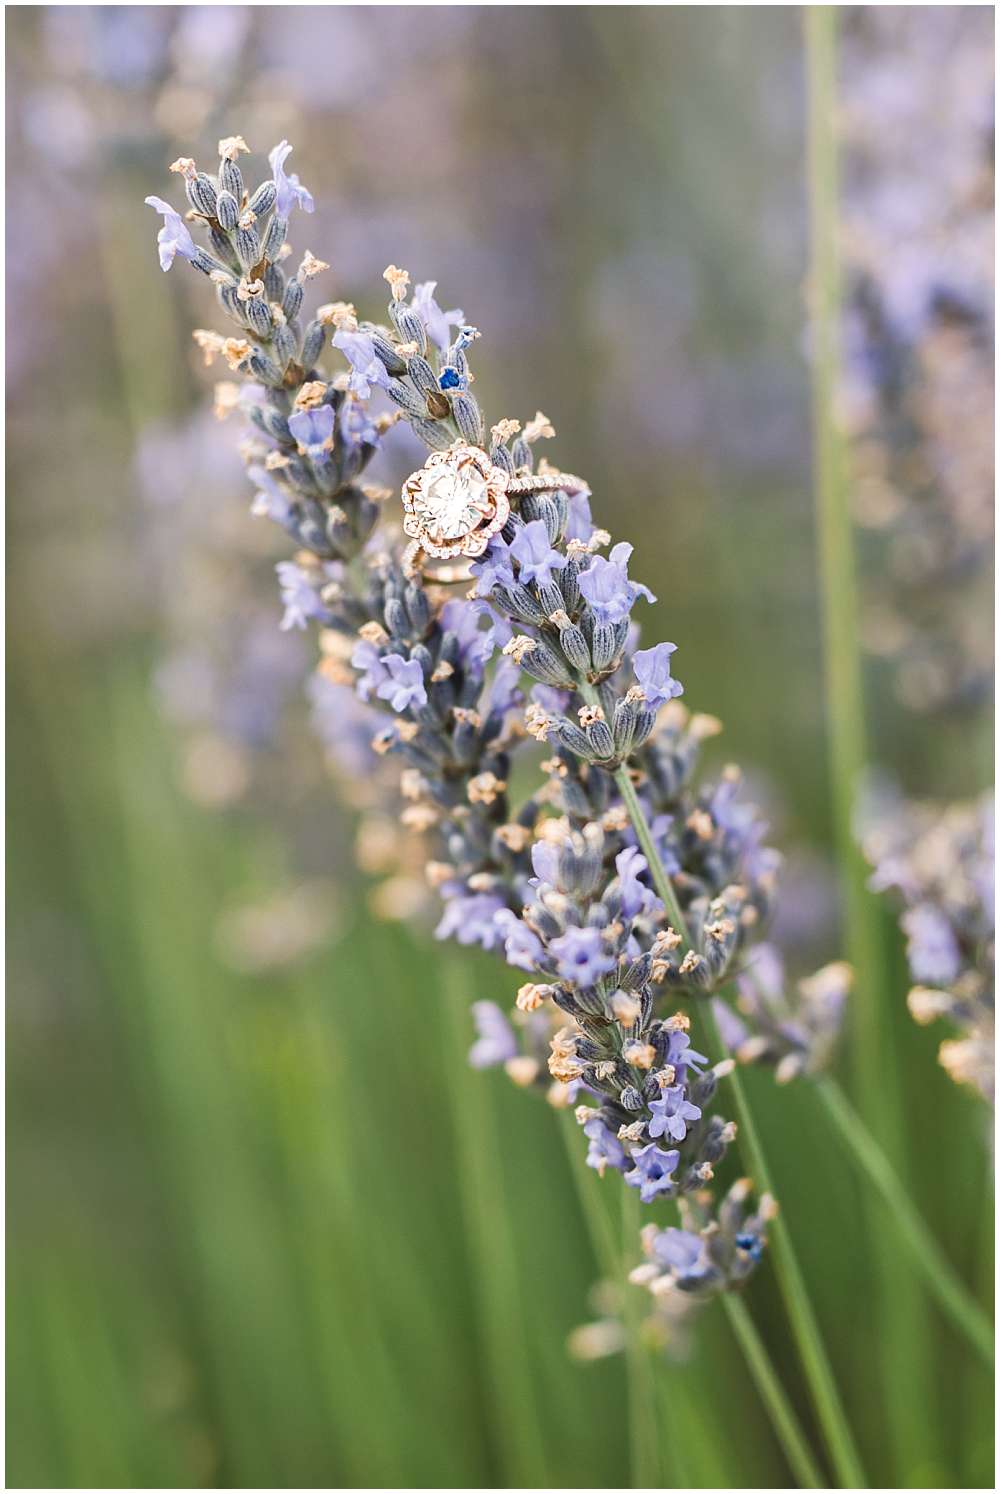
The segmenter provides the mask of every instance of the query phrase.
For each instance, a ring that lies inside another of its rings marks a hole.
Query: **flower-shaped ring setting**
[[[412,561],[417,559],[417,550],[435,559],[474,558],[483,554],[490,539],[502,529],[511,513],[507,490],[510,479],[504,471],[492,463],[484,449],[458,442],[447,450],[431,453],[423,467],[414,472],[402,486],[403,530],[414,541]]]
[[[511,498],[555,490],[590,492],[586,483],[576,476],[551,469],[513,477],[492,462],[482,448],[458,442],[446,450],[431,453],[423,467],[414,472],[402,486],[403,530],[412,539],[403,556],[404,568],[412,574],[420,570],[426,560],[474,559],[483,554],[491,538],[503,528],[511,513]],[[436,580],[468,580],[468,566],[462,565],[435,569]]]

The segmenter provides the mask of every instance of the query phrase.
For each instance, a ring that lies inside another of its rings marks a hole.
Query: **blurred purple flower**
[[[393,653],[382,656],[381,661],[389,675],[380,682],[376,692],[379,698],[387,700],[395,711],[401,712],[413,705],[423,706],[428,702],[421,665],[415,660],[405,660],[401,655]]]
[[[557,958],[557,971],[562,978],[584,987],[591,986],[604,974],[608,973],[614,966],[614,960],[607,952],[599,929],[593,927],[569,928],[564,934],[550,941],[549,950]]]
[[[538,936],[520,919],[511,910],[503,908],[496,914],[495,923],[504,935],[506,961],[513,966],[532,973],[540,966],[544,958],[544,949]]]
[[[325,404],[314,408],[297,411],[288,418],[289,429],[297,444],[300,454],[307,455],[313,462],[324,463],[328,461],[333,445],[335,414],[332,406]]]
[[[501,537],[497,536],[491,539],[481,560],[474,561],[470,567],[471,572],[476,578],[475,594],[479,597],[488,597],[497,586],[510,587],[515,584],[515,578],[510,559],[510,550]]]
[[[469,1053],[469,1063],[476,1068],[485,1068],[503,1063],[517,1055],[518,1049],[515,1034],[499,1006],[490,1001],[476,1001],[471,1009],[478,1036]]]
[[[287,561],[276,564],[281,590],[281,597],[285,610],[280,626],[284,632],[292,628],[306,629],[309,618],[324,619],[329,616],[315,588],[304,570],[294,562]]]
[[[387,672],[378,646],[367,640],[360,640],[351,654],[351,664],[355,669],[363,671],[354,685],[358,696],[364,702],[369,701],[373,693],[387,679]]]

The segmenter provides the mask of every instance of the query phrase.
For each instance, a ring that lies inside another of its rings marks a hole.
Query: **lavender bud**
[[[263,252],[266,258],[272,263],[277,261],[288,230],[288,220],[276,214],[270,220],[264,241]]]
[[[213,224],[209,230],[209,236],[213,247],[220,260],[221,267],[232,272],[235,279],[241,272],[241,267],[229,238]]]
[[[586,732],[591,748],[592,753],[597,759],[602,761],[612,759],[615,755],[615,746],[612,734],[606,722],[602,720],[595,720],[588,725]]]
[[[211,179],[207,174],[199,172],[194,176],[185,180],[186,193],[193,208],[207,218],[213,218],[216,214],[216,204],[217,196],[215,187]]]
[[[596,624],[593,631],[592,650],[594,669],[603,673],[609,669],[616,655],[615,643],[616,639],[615,630],[613,626],[605,624]]]
[[[588,673],[591,667],[590,653],[584,636],[581,630],[575,625],[571,625],[560,630],[559,640],[562,651],[572,667],[582,673]]]
[[[249,359],[250,370],[258,380],[278,389],[283,386],[283,373],[271,359],[257,349],[252,349]]]
[[[499,443],[494,443],[490,450],[490,461],[510,476],[514,475],[514,465],[510,454],[506,447]]]
[[[580,568],[574,559],[570,558],[560,574],[560,588],[563,594],[566,609],[571,612],[578,606],[581,596],[578,580]]]
[[[517,582],[514,586],[499,589],[495,595],[505,611],[523,621],[540,625],[546,621],[546,615],[526,587]]]
[[[220,227],[228,233],[236,229],[240,213],[239,202],[230,192],[222,191],[218,196],[216,206],[216,214]]]
[[[384,620],[386,628],[394,638],[405,638],[408,632],[408,619],[403,602],[398,597],[390,597],[385,601],[384,612]]]
[[[649,736],[655,724],[655,713],[648,710],[641,710],[638,714],[632,739],[632,750],[636,750]]]
[[[224,157],[220,162],[219,177],[221,186],[241,202],[244,194],[244,185],[241,171],[235,161]]]
[[[217,296],[220,304],[227,315],[245,329],[249,324],[245,309],[244,303],[239,300],[235,284],[222,284],[217,287]]]
[[[282,309],[287,319],[292,320],[297,316],[302,304],[304,293],[302,284],[294,278],[288,282],[282,301]]]
[[[523,469],[530,473],[533,469],[533,457],[530,445],[520,436],[513,443],[511,454],[516,469]]]
[[[620,757],[625,758],[631,749],[637,721],[637,711],[634,704],[623,699],[616,703],[612,724],[616,753]]]
[[[390,314],[402,341],[406,343],[414,343],[421,357],[426,354],[427,346],[424,324],[416,313],[402,302],[394,302],[390,307]]]
[[[327,329],[318,321],[313,321],[307,326],[303,340],[301,358],[304,369],[308,372],[313,368],[323,349],[326,339]]]
[[[268,340],[272,325],[272,316],[269,305],[259,297],[252,297],[245,302],[245,310],[248,322],[253,331],[264,340]]]
[[[622,1106],[627,1111],[634,1112],[643,1108],[643,1101],[640,1092],[633,1086],[628,1086],[621,1091],[619,1099]]]
[[[432,396],[438,394],[437,381],[432,368],[425,358],[415,355],[409,359],[407,366],[407,372],[415,387],[425,396]]]
[[[391,379],[386,391],[391,399],[408,414],[423,420],[426,418],[426,400],[408,384],[398,379]],[[446,440],[445,445],[449,445],[450,441]]]
[[[522,668],[531,676],[541,682],[566,687],[572,683],[569,677],[565,666],[547,644],[537,639],[535,648],[525,655],[522,661]]]
[[[197,246],[190,262],[203,273],[210,276],[217,273],[227,274],[227,267],[199,246]]]
[[[589,741],[583,730],[567,718],[560,718],[554,725],[553,729],[560,741],[575,755],[588,761],[591,755]]]
[[[286,287],[286,278],[280,266],[269,263],[264,273],[263,278],[267,299],[272,302],[283,303]]]
[[[553,581],[546,582],[536,582],[536,589],[540,605],[546,616],[550,617],[555,613],[564,609],[564,599],[558,585]]]
[[[452,436],[443,426],[425,418],[413,416],[409,422],[414,434],[433,450],[447,450],[452,443]]]
[[[289,444],[292,440],[286,417],[270,405],[250,407],[251,416],[256,417],[255,422],[260,425],[267,433],[280,443]]]
[[[275,326],[272,335],[272,349],[282,368],[286,368],[290,361],[296,356],[298,349],[298,340],[288,323]]]
[[[235,233],[235,247],[238,258],[242,267],[248,271],[258,265],[263,255],[263,251],[260,237],[255,227],[251,223],[244,226],[238,226]]]
[[[452,412],[460,433],[464,439],[474,445],[481,445],[483,437],[483,420],[477,401],[467,391],[457,395],[452,402]]]
[[[404,603],[410,620],[412,631],[416,634],[422,634],[427,630],[430,620],[430,607],[426,592],[423,587],[415,584],[409,584],[404,594]]]
[[[404,375],[407,371],[406,361],[400,356],[391,342],[380,333],[374,331],[369,334],[373,349],[387,371],[394,376]]]
[[[270,212],[276,200],[277,190],[273,180],[269,180],[262,183],[254,192],[249,203],[250,210],[254,212],[256,216],[260,217]]]

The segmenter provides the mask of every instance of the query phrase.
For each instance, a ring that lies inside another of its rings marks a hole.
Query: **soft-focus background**
[[[466,1072],[470,999],[510,1000],[510,972],[433,945],[417,881],[372,822],[358,846],[353,812],[365,794],[342,760],[331,779],[301,695],[310,645],[277,632],[276,538],[250,518],[233,425],[219,425],[188,331],[213,315],[197,276],[159,273],[148,192],[181,198],[165,167],[180,153],[213,161],[218,137],[241,132],[260,153],[287,135],[318,210],[295,224],[295,244],[332,262],[321,293],[380,315],[385,264],[403,264],[481,327],[477,391],[490,419],[545,410],[558,430],[557,459],[593,482],[596,516],[640,549],[638,573],[660,596],[647,631],[673,640],[689,703],[725,720],[718,761],[739,759],[767,807],[789,867],[779,932],[800,968],[839,954],[829,829],[808,416],[804,82],[800,16],[793,8],[88,7],[8,10],[8,448],[10,788],[8,1483],[14,1485],[619,1485],[627,1476],[622,1362],[580,1362],[566,1340],[600,1310],[587,1298],[597,1274],[568,1174],[559,1120],[497,1076]],[[803,1091],[749,1078],[838,1372],[876,1483],[990,1483],[989,1385],[936,1315],[918,1325],[926,1357],[899,1346],[900,1393],[913,1423],[905,1457],[884,1433],[856,1182]],[[873,149],[856,179],[862,225],[886,211],[888,241],[922,223],[919,203],[963,146],[971,84],[992,67],[989,10],[843,12],[853,140]],[[896,1063],[907,1091],[912,1188],[966,1280],[989,1279],[992,1196],[981,1106],[946,1080],[933,1059],[939,1037],[910,1023],[899,934]],[[722,1320],[709,1310],[662,1382],[670,1482],[710,1486],[785,1483],[785,1468]],[[989,734],[981,707],[917,716],[890,686],[885,657],[873,661],[870,696],[877,763],[911,794],[970,795],[988,782]],[[916,170],[877,157],[884,126],[917,118],[936,143]],[[767,1269],[752,1286],[754,1311],[802,1403]],[[394,483],[416,463],[401,437],[381,474]],[[867,597],[886,600],[876,544]]]

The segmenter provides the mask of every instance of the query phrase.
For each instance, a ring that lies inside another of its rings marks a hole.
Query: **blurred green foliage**
[[[129,543],[141,522],[128,456],[142,424],[205,399],[186,349],[190,292],[158,275],[144,191],[164,191],[161,156],[115,137],[86,179],[107,228],[67,280],[29,308],[50,343],[11,394],[9,722],[10,994],[9,1010],[8,1483],[15,1486],[616,1486],[629,1482],[624,1371],[619,1358],[581,1367],[565,1351],[598,1274],[553,1113],[464,1061],[471,998],[511,999],[510,973],[370,916],[335,819],[325,849],[339,880],[338,935],[300,967],[255,978],[226,968],[213,941],[219,910],[266,885],[281,856],[281,813],[210,817],[180,793],[172,742],[148,689],[159,646],[155,618],[127,615]],[[660,603],[649,628],[678,642],[690,703],[726,719],[725,751],[765,773],[781,809],[781,840],[825,851],[827,820],[801,329],[801,80],[795,14],[774,10],[550,9],[483,12],[484,81],[469,117],[466,179],[433,183],[435,213],[416,230],[399,227],[422,183],[404,174],[372,187],[362,101],[314,93],[294,107],[300,167],[314,192],[354,192],[375,223],[365,296],[377,294],[387,213],[426,273],[446,262],[447,294],[473,317],[478,286],[446,244],[473,240],[494,179],[515,183],[538,142],[555,161],[540,244],[507,235],[494,268],[512,287],[527,252],[541,260],[530,350],[509,341],[479,363],[489,414],[546,408],[615,533],[635,538]],[[921,1325],[932,1397],[914,1416],[912,1461],[891,1463],[874,1369],[870,1281],[855,1178],[801,1084],[782,1092],[757,1073],[748,1080],[836,1368],[875,1482],[936,1486],[990,1481],[989,1381],[933,1313]],[[936,1069],[934,1038],[906,1018],[900,963],[894,1052],[908,1100],[913,1189],[966,1279],[990,1278],[992,1193],[979,1109]],[[702,1313],[689,1359],[659,1374],[663,1475],[667,1485],[784,1485],[787,1471],[720,1314]],[[704,407],[702,443],[633,444],[591,308],[604,281],[630,296],[630,245],[639,244],[682,273],[693,308],[684,336],[657,344],[658,308],[637,311],[655,346],[648,397],[655,426],[690,372]],[[796,440],[764,463],[724,457],[706,365],[733,366],[749,383],[762,363],[779,372],[777,400]],[[880,695],[876,718],[881,758],[918,787],[976,786],[968,737],[930,743],[904,731]],[[550,66],[545,100],[532,93],[512,122],[503,77],[490,69],[495,28],[513,29],[516,52]],[[803,1416],[809,1417],[773,1284],[762,1270],[750,1303]],[[23,89],[47,84],[40,15],[18,12],[9,23],[13,67]],[[463,31],[434,52],[449,73],[470,65]],[[819,931],[815,957],[836,953],[835,935]],[[421,14],[379,10],[397,29]],[[910,1372],[910,1344],[898,1345],[901,1376]],[[337,261],[337,239],[309,246]]]

